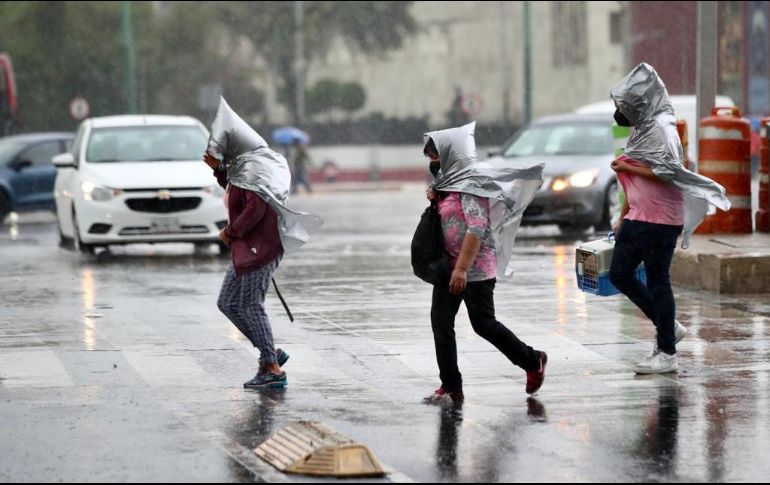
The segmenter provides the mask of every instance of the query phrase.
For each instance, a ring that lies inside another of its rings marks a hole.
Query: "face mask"
[[[615,113],[614,114],[614,118],[616,122],[619,126],[625,127],[629,127],[633,126],[631,122],[618,110],[616,109]]]
[[[429,169],[432,174],[433,174],[434,178],[437,177],[438,173],[440,169],[440,162],[437,162],[431,161],[429,165]]]

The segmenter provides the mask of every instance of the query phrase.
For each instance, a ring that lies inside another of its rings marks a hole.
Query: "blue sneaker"
[[[287,385],[287,377],[285,372],[281,372],[281,374],[274,374],[270,372],[260,372],[252,379],[244,384],[244,388],[251,389],[269,389],[282,388]]]
[[[284,367],[283,366],[288,360],[290,355],[283,350],[277,347],[275,353],[276,351],[277,362],[279,366],[280,367]]]

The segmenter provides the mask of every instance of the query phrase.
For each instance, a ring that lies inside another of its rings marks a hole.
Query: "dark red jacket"
[[[228,208],[229,222],[225,229],[225,234],[232,240],[231,247],[231,252],[236,275],[240,276],[259,269],[284,253],[278,228],[278,218],[276,212],[257,193],[231,185],[228,196]],[[227,186],[226,172],[216,171],[215,175],[218,181],[223,187]]]

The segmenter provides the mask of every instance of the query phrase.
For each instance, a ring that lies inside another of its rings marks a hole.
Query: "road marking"
[[[134,370],[152,387],[182,386],[191,387],[218,387],[223,384],[216,380],[202,369],[190,355],[174,355],[167,352],[162,354],[152,351],[127,350],[122,352],[124,357]]]
[[[0,352],[0,376],[3,386],[9,388],[38,387],[74,387],[74,382],[64,366],[54,352],[50,350],[37,350],[30,349],[22,351]]]

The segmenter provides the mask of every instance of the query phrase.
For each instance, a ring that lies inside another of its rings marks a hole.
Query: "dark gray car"
[[[610,165],[614,157],[614,142],[612,134],[612,118],[605,115],[583,115],[570,114],[542,118],[521,129],[504,146],[497,156],[512,164],[526,166],[544,162],[545,166],[543,185],[524,215],[523,225],[557,224],[563,232],[581,232],[593,226],[598,230],[609,230],[620,215],[620,208],[617,178]]]

